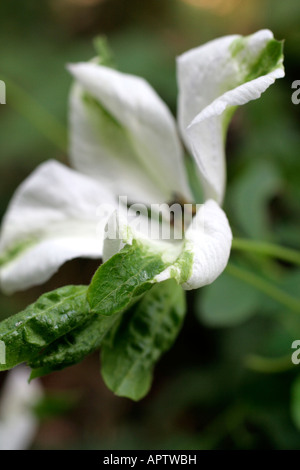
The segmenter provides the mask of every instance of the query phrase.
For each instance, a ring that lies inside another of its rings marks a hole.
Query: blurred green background
[[[228,34],[250,34],[261,28],[271,28],[277,39],[285,39],[285,57],[286,77],[270,88],[259,101],[252,102],[238,111],[230,128],[227,145],[228,185],[225,207],[235,235],[277,243],[300,250],[300,118],[300,108],[291,103],[291,83],[300,78],[300,0],[86,0],[7,0],[0,3],[0,78],[7,82],[7,104],[0,107],[0,219],[16,187],[39,163],[53,157],[67,163],[67,153],[64,149],[67,124],[68,94],[72,80],[64,68],[67,62],[87,60],[94,56],[93,39],[98,34],[107,36],[119,69],[145,77],[176,114],[176,93],[175,56],[216,37]],[[139,403],[115,397],[105,387],[99,373],[99,359],[97,353],[78,365],[43,379],[48,398],[39,409],[41,424],[33,448],[127,449],[300,449],[300,366],[291,364],[292,342],[300,338],[300,314],[284,307],[227,270],[214,285],[188,295],[189,312],[183,329],[175,345],[156,367],[153,386],[149,395]],[[97,263],[86,260],[75,260],[65,265],[46,285],[10,297],[0,296],[0,318],[16,313],[43,292],[65,284],[89,282]],[[231,258],[243,269],[270,282],[279,289],[299,299],[300,270],[291,265],[252,255],[242,256],[234,251]],[[0,377],[0,385],[5,377],[4,372]]]

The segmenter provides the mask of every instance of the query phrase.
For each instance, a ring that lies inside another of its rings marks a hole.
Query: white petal
[[[103,243],[103,230],[108,217],[116,208],[116,201],[105,189],[92,179],[76,172],[55,161],[50,161],[41,165],[23,183],[16,192],[11,202],[3,221],[0,239],[0,281],[1,289],[7,293],[42,283],[49,279],[65,261],[78,257],[101,258]]]
[[[26,450],[31,444],[37,431],[38,426],[38,422],[32,409],[43,396],[43,392],[39,380],[35,380],[28,385],[29,370],[22,366],[18,366],[9,373],[3,388],[0,401],[0,450]]]
[[[144,243],[146,249],[150,246],[154,256],[159,255],[167,267],[155,277],[153,282],[162,282],[173,277],[187,290],[196,289],[211,283],[221,274],[227,265],[230,253],[232,240],[232,233],[226,215],[214,200],[208,200],[205,204],[199,205],[197,213],[190,226],[185,233],[184,238],[181,242],[152,240],[144,234],[133,230],[124,218],[116,213],[111,216],[109,223],[112,231],[104,243],[104,255],[105,261],[123,248],[125,244],[131,244],[134,239]],[[149,250],[145,250],[146,256],[149,256]]]
[[[159,221],[159,219],[151,219],[141,214],[137,218],[133,218],[128,209],[115,210],[108,220],[105,229],[105,233],[103,249],[103,261],[105,262],[121,250],[127,244],[131,245],[134,240],[139,240],[147,246],[151,246],[153,253],[157,253],[162,254],[164,262],[170,259],[174,262],[181,252],[182,240],[173,243],[160,238],[162,224],[166,225],[166,221]],[[151,240],[151,234],[155,235]]]
[[[112,191],[118,195],[127,195],[132,202],[153,203],[173,199],[174,193],[178,193],[190,200],[190,193],[185,172],[182,150],[178,137],[175,123],[170,111],[146,81],[138,77],[124,74],[109,68],[92,63],[80,63],[68,66],[77,81],[77,85],[72,90],[70,104],[71,148],[71,158],[73,166],[80,171],[91,176],[108,180]]]
[[[183,288],[189,290],[198,288],[212,283],[223,271],[227,265],[230,254],[232,239],[232,233],[226,215],[214,200],[209,200],[201,206],[196,215],[191,226],[190,226],[185,235],[186,244],[185,249],[193,253],[193,261],[192,272],[188,280],[183,284]]]
[[[258,68],[256,77],[254,67],[274,37],[270,30],[262,30],[246,38],[239,36],[229,36],[212,41],[200,47],[187,52],[178,58],[179,106],[179,124],[184,141],[196,159],[205,192],[206,198],[213,198],[221,203],[224,195],[226,175],[224,148],[225,135],[229,121],[235,106],[241,105],[258,98],[276,79],[284,76],[284,72],[281,58],[262,74]]]

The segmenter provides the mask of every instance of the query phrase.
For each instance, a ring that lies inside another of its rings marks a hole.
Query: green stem
[[[231,434],[242,424],[245,419],[246,412],[244,408],[240,404],[236,404],[225,410],[210,423],[208,425],[200,434],[199,439],[200,442],[209,442],[209,449],[214,449],[221,440],[229,434]]]
[[[256,372],[265,373],[279,373],[287,371],[293,369],[294,365],[291,360],[291,355],[286,356],[278,358],[267,358],[255,355],[251,355],[246,358],[246,367]]]
[[[231,248],[242,251],[258,253],[267,256],[272,257],[295,264],[300,265],[300,252],[295,250],[279,246],[275,244],[263,242],[255,241],[247,239],[234,238]]]
[[[227,267],[227,272],[231,275],[249,284],[260,291],[267,295],[282,305],[295,312],[296,313],[300,313],[300,300],[288,294],[268,281],[245,269],[236,266],[229,263]]]
[[[5,77],[1,73],[1,78],[6,82],[9,103],[12,107],[27,119],[38,130],[61,151],[66,152],[67,146],[67,133],[65,128],[61,123],[56,120],[56,118],[49,113],[25,91],[9,78]]]

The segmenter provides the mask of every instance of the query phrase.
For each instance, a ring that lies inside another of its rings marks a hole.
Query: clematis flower
[[[219,276],[226,266],[230,252],[232,236],[228,221],[221,207],[225,191],[226,173],[224,146],[227,128],[236,107],[258,98],[276,79],[284,76],[281,44],[273,39],[273,34],[268,30],[262,30],[248,37],[234,35],[221,38],[189,51],[179,57],[177,61],[178,87],[178,128],[168,108],[146,81],[136,76],[128,75],[93,62],[73,64],[68,67],[75,80],[70,99],[70,159],[73,170],[55,161],[43,163],[19,188],[13,197],[3,221],[0,242],[0,280],[2,290],[9,293],[45,282],[65,261],[78,257],[101,258],[107,259],[123,247],[137,239],[146,247],[164,251],[169,262],[156,277],[157,282],[174,276],[185,289],[197,288],[210,283]],[[184,152],[179,135],[195,161],[199,180],[204,192],[205,200],[180,244],[170,242],[159,244],[127,226],[117,214],[119,196],[127,196],[130,203],[154,204],[173,201],[175,195],[188,202],[193,201],[184,165]],[[119,240],[104,239],[105,228],[113,219],[119,226]],[[103,204],[111,209],[105,211],[96,210]]]

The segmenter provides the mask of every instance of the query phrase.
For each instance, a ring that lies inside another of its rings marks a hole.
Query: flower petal
[[[223,271],[227,265],[230,254],[232,239],[232,233],[226,216],[224,212],[214,200],[209,200],[200,206],[190,226],[186,231],[184,243],[181,253],[174,264],[169,267],[157,277],[157,281],[162,281],[167,279],[173,277],[182,284],[182,287],[186,290],[196,289],[212,283]]]
[[[104,260],[108,259],[118,252],[126,245],[132,245],[134,240],[145,246],[145,257],[149,257],[149,249],[153,255],[153,259],[157,258],[161,259],[165,268],[154,277],[153,282],[162,282],[173,277],[186,290],[196,289],[212,283],[224,270],[228,262],[231,248],[232,234],[226,215],[214,200],[208,200],[205,204],[199,205],[197,213],[185,234],[184,238],[180,243],[152,240],[143,233],[135,231],[127,224],[126,220],[115,212],[108,221],[111,231],[105,230],[109,234],[104,243]]]
[[[130,201],[149,204],[173,199],[176,192],[189,199],[191,197],[186,177],[182,151],[173,117],[167,107],[146,81],[141,78],[121,73],[112,69],[92,63],[78,63],[68,67],[77,81],[71,94],[70,105],[71,149],[71,158],[73,166],[80,171],[93,177],[107,180],[114,194],[128,196]]]
[[[105,189],[92,179],[76,172],[55,161],[49,161],[38,167],[23,183],[16,192],[4,218],[0,238],[0,283],[2,290],[8,293],[42,283],[49,279],[65,261],[81,256],[93,258],[100,258],[102,253],[103,237],[103,231],[108,217],[117,206],[115,200]]]
[[[36,380],[28,384],[29,371],[24,366],[20,366],[9,372],[2,392],[0,404],[0,450],[26,450],[31,444],[37,431],[38,425],[38,421],[32,409],[42,397],[43,393],[40,382]]]
[[[210,284],[221,274],[227,265],[230,254],[232,239],[232,233],[226,215],[214,200],[208,200],[198,211],[194,219],[192,224],[187,231],[185,237],[186,243],[185,250],[193,253],[193,263],[191,275],[183,285],[183,288],[187,290],[194,289]]]
[[[276,79],[284,76],[282,52],[282,44],[274,40],[272,32],[268,30],[263,30],[245,38],[236,35],[224,37],[210,42],[200,47],[187,52],[178,58],[179,106],[179,124],[183,138],[187,146],[194,156],[197,162],[206,197],[213,198],[221,203],[224,195],[226,174],[224,146],[225,134],[231,117],[236,106],[244,104],[259,97]]]

